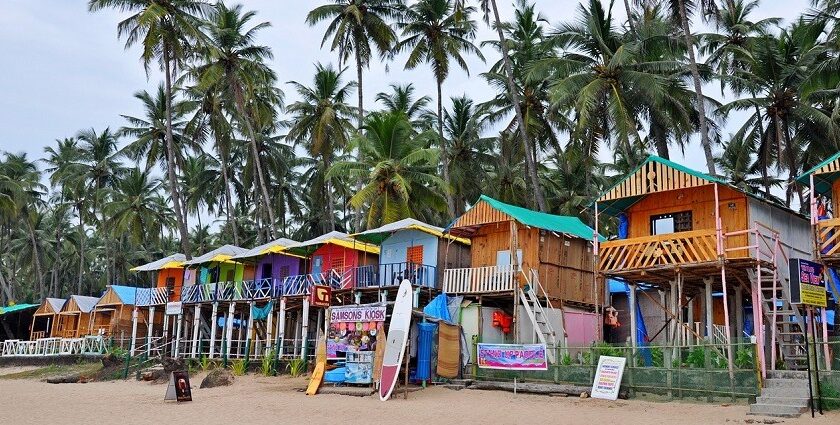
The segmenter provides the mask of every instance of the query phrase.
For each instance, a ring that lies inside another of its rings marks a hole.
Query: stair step
[[[793,406],[774,404],[759,404],[757,403],[750,406],[749,415],[759,415],[790,418],[796,418],[806,411],[808,407]]]
[[[810,393],[807,387],[801,388],[791,388],[773,387],[763,388],[761,391],[761,396],[771,398],[808,398],[810,395]]]
[[[807,380],[808,378],[807,372],[803,371],[776,370],[775,370],[767,370],[767,379],[784,379],[803,380]]]
[[[756,398],[756,404],[781,405],[802,407],[806,408],[810,406],[808,396],[802,397],[784,396],[786,397],[764,396],[763,395]]]
[[[807,390],[808,386],[808,382],[807,379],[788,379],[768,378],[765,382],[765,388],[803,388]]]

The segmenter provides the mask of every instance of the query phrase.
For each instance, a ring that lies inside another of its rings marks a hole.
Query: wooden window
[[[407,248],[406,255],[406,262],[409,263],[419,265],[423,264],[423,248],[422,244],[421,246],[411,246]]]
[[[288,265],[284,266],[280,266],[279,274],[278,278],[282,279],[287,277],[290,276],[290,269]]]
[[[264,263],[263,265],[262,263],[261,274],[261,278],[264,279],[272,278],[272,264],[270,263]]]
[[[659,235],[680,232],[691,231],[693,227],[692,211],[684,211],[682,212],[670,213],[666,214],[654,215],[650,217],[650,227],[651,235]]]
[[[342,257],[333,257],[330,261],[330,270],[334,270],[338,272],[343,272],[344,270],[344,258]]]
[[[175,277],[167,277],[165,281],[165,285],[169,294],[170,294],[174,293],[175,283]]]
[[[233,270],[228,270],[226,274],[226,279],[225,281],[229,282],[233,282],[235,279],[235,271]]]

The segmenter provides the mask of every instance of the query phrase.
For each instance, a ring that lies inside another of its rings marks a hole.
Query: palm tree
[[[415,93],[416,89],[412,83],[402,85],[398,84],[390,84],[391,92],[381,92],[376,95],[376,100],[382,104],[387,112],[401,112],[411,121],[413,126],[418,129],[426,124],[425,116],[427,113],[427,106],[431,101],[431,97],[424,95],[417,98]]]
[[[390,54],[397,40],[397,35],[387,21],[399,18],[404,8],[403,0],[332,0],[333,4],[322,5],[309,12],[305,21],[311,26],[325,20],[330,20],[321,43],[322,48],[331,37],[330,51],[338,51],[338,65],[343,66],[353,56],[356,64],[357,80],[357,107],[356,114],[358,131],[360,131],[364,121],[363,82],[363,69],[369,66],[375,48],[382,59]],[[361,214],[356,210],[356,229],[361,225]],[[357,182],[357,188],[361,187],[361,182]],[[361,161],[361,157],[357,155],[357,160]]]
[[[219,88],[223,95],[234,108],[232,112],[250,141],[252,161],[255,167],[256,180],[260,189],[262,204],[270,222],[268,228],[269,233],[274,239],[276,221],[270,201],[268,186],[260,157],[260,147],[257,142],[258,133],[255,128],[260,126],[259,120],[266,120],[265,111],[273,118],[274,106],[279,106],[282,101],[282,92],[272,87],[277,77],[264,61],[273,58],[270,47],[253,44],[259,31],[270,26],[270,22],[261,22],[247,29],[248,24],[257,15],[254,11],[243,12],[241,4],[229,8],[219,1],[210,13],[206,25],[208,40],[201,50],[203,63],[193,70],[199,86],[204,89],[214,87]]]
[[[705,104],[706,99],[702,91],[702,81],[695,53],[695,38],[691,31],[690,20],[694,13],[698,12],[705,18],[718,14],[718,8],[715,0],[666,0],[667,4],[674,22],[680,26],[689,60],[689,68],[694,86],[695,96],[695,106],[698,113],[700,137],[709,173],[713,175],[717,175],[713,153]]]
[[[466,204],[479,198],[485,185],[489,179],[489,174],[486,169],[487,165],[494,162],[492,151],[493,147],[493,138],[483,138],[481,134],[486,125],[482,109],[474,106],[474,102],[466,96],[451,98],[452,105],[451,110],[444,111],[444,133],[446,137],[447,149],[452,159],[450,163],[450,175],[455,201],[455,217],[463,214]]]
[[[431,66],[437,87],[437,126],[440,146],[444,180],[446,184],[445,190],[449,216],[453,219],[455,210],[454,200],[451,193],[449,170],[449,158],[444,141],[443,128],[443,102],[442,87],[444,80],[449,76],[450,61],[454,61],[463,71],[470,72],[462,53],[472,53],[484,61],[484,56],[472,42],[476,29],[475,22],[468,17],[475,10],[469,6],[457,10],[450,0],[421,0],[408,8],[402,20],[397,24],[405,38],[395,46],[395,51],[409,51],[405,69],[413,69],[425,62]]]
[[[732,139],[723,145],[723,149],[716,158],[718,167],[722,170],[731,184],[748,193],[759,195],[764,198],[783,205],[785,203],[773,195],[767,188],[782,187],[782,181],[777,178],[771,178],[761,175],[761,163],[755,160],[757,147],[750,139]]]
[[[24,227],[28,241],[24,247],[31,247],[31,256],[34,275],[38,283],[39,294],[42,299],[46,296],[46,290],[44,278],[44,270],[42,266],[42,252],[36,232],[43,215],[41,210],[44,203],[41,195],[47,191],[41,182],[41,174],[35,162],[29,160],[25,154],[16,154],[6,153],[4,161],[0,162],[0,176],[4,177],[0,183],[0,195],[9,201],[4,209],[4,213],[0,218],[4,222],[16,221]]]
[[[107,205],[108,215],[108,226],[119,235],[128,235],[136,243],[142,246],[157,240],[165,227],[171,223],[171,217],[163,199],[159,194],[161,183],[157,180],[151,178],[148,171],[144,171],[137,168],[130,168],[117,183],[114,192],[114,199]]]
[[[178,69],[190,52],[194,41],[202,37],[199,30],[199,17],[206,12],[208,4],[200,0],[89,0],[88,9],[93,12],[109,8],[132,13],[129,17],[120,22],[117,27],[118,36],[126,38],[126,50],[141,41],[143,47],[141,57],[147,72],[153,59],[158,59],[164,73],[166,106],[166,127],[167,173],[170,192],[175,212],[181,239],[181,247],[188,260],[191,256],[186,219],[183,214],[180,195],[178,191],[174,159],[175,151],[173,132],[172,80]]]
[[[503,30],[503,26],[495,0],[479,0],[480,6],[483,13],[485,23],[489,23],[489,16],[492,11],[494,21],[492,26],[496,29],[500,45],[509,94],[513,105],[518,128],[523,129],[518,133],[525,153],[533,152],[524,115],[521,108],[521,100],[516,89],[513,67],[508,50],[508,44]],[[539,211],[547,211],[544,197],[537,171],[537,158],[526,154],[526,164],[530,182]],[[456,0],[456,9],[461,10],[465,9],[466,0]]]
[[[165,171],[169,165],[167,143],[167,105],[166,90],[164,85],[160,84],[152,94],[144,90],[135,92],[133,97],[141,102],[143,109],[143,117],[136,117],[128,115],[120,115],[129,123],[118,130],[118,136],[129,136],[135,139],[121,149],[122,153],[128,158],[135,162],[143,162],[145,171],[150,171],[153,167],[159,166]],[[187,148],[194,152],[200,152],[201,148],[199,144],[184,134],[186,124],[185,117],[187,104],[183,101],[174,100],[173,106],[171,131],[174,143],[181,148],[175,151],[174,164],[178,167],[183,166]]]
[[[193,157],[187,158],[185,164],[182,168],[181,185],[184,191],[184,199],[188,214],[197,216],[198,226],[201,227],[201,216],[204,210],[212,214],[217,208],[223,189],[221,185],[220,174],[217,161],[209,155],[203,153]]]
[[[348,146],[353,127],[350,121],[353,110],[346,102],[352,91],[356,86],[355,82],[345,84],[341,81],[344,69],[336,70],[330,65],[316,64],[316,72],[311,87],[295,81],[289,82],[295,87],[300,100],[288,106],[287,111],[292,117],[288,123],[289,129],[287,138],[297,145],[303,146],[311,157],[319,162],[318,171],[324,175],[331,167],[335,156]],[[330,231],[336,228],[335,214],[333,214],[334,202],[330,179],[324,177],[319,178],[326,201],[323,212],[325,221],[330,227],[324,231]]]
[[[560,143],[554,131],[567,130],[570,126],[565,116],[550,111],[548,96],[548,80],[540,78],[530,78],[528,73],[533,63],[556,56],[552,45],[547,40],[543,26],[547,22],[545,17],[536,12],[534,4],[528,4],[524,0],[520,0],[515,11],[514,21],[503,24],[509,59],[512,65],[514,85],[525,119],[526,131],[533,143],[530,144],[532,157],[538,158],[537,152],[552,148],[556,150],[560,148]],[[489,84],[497,90],[497,95],[483,105],[489,109],[488,119],[493,123],[502,121],[513,115],[509,122],[505,123],[505,131],[519,132],[518,123],[510,94],[504,58],[492,65],[489,71],[482,74]],[[489,40],[481,45],[489,45],[501,52],[502,49],[498,40]]]
[[[438,190],[444,182],[436,175],[437,149],[429,147],[432,133],[423,133],[415,135],[410,122],[402,112],[382,113],[376,112],[369,115],[363,128],[364,136],[360,141],[360,148],[363,152],[364,162],[337,162],[330,169],[326,177],[332,178],[338,175],[347,175],[365,180],[361,190],[351,197],[350,202],[355,209],[368,205],[367,227],[372,228],[410,217],[430,218],[435,212],[445,210],[445,203]]]

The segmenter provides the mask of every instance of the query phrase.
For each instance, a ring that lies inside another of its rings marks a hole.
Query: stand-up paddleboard
[[[385,401],[389,399],[397,383],[410,328],[413,300],[411,283],[407,280],[403,280],[399,288],[394,306],[388,331],[381,372],[381,381],[379,389],[380,400]]]
[[[324,377],[326,366],[326,341],[323,337],[318,343],[316,349],[316,365],[306,391],[306,395],[313,395],[317,394],[319,388],[322,383]]]

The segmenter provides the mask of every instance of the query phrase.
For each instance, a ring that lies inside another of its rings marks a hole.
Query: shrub
[[[230,368],[233,375],[238,376],[244,376],[247,372],[247,361],[244,359],[240,359],[232,362]]]
[[[205,356],[202,356],[199,362],[200,369],[203,371],[207,371],[211,370],[215,368],[215,364],[212,360]]]
[[[264,376],[270,376],[274,375],[274,366],[275,354],[274,350],[270,350],[262,359],[260,368],[261,372]]]
[[[289,374],[293,377],[298,377],[302,375],[305,370],[305,363],[303,359],[297,358],[289,361],[288,366]]]

